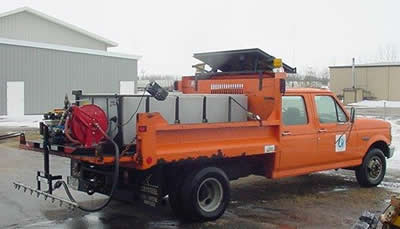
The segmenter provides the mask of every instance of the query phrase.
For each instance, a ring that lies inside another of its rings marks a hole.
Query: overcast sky
[[[119,43],[119,47],[108,49],[110,51],[141,55],[142,58],[139,63],[139,74],[144,70],[146,74],[160,74],[189,75],[193,73],[191,65],[198,62],[191,55],[198,52],[250,48],[260,48],[270,54],[282,58],[284,62],[297,67],[301,71],[310,66],[320,70],[331,65],[351,64],[351,57],[356,57],[358,62],[375,62],[380,47],[391,46],[400,47],[400,31],[399,27],[400,17],[400,1],[396,0],[320,0],[286,1],[282,0],[266,1],[247,0],[237,1],[232,0],[164,1],[130,1],[114,0],[110,1],[92,0],[1,0],[0,13],[20,7],[28,6],[47,14]]]

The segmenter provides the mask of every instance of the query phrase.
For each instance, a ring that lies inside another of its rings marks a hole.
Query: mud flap
[[[163,195],[162,189],[163,179],[162,168],[157,167],[157,168],[152,169],[152,171],[144,176],[144,178],[140,185],[139,190],[140,194],[139,195],[140,199],[142,200],[144,204],[154,207],[160,206]]]

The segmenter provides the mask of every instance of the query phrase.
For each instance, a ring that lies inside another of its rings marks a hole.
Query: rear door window
[[[308,119],[304,100],[302,96],[283,96],[282,99],[282,113],[283,121],[284,125],[304,125],[308,123]]]

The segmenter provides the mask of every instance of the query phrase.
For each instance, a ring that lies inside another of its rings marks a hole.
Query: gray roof
[[[35,15],[49,21],[59,25],[67,28],[84,35],[96,40],[97,40],[106,44],[110,47],[115,47],[119,45],[116,42],[112,41],[100,36],[93,33],[87,31],[74,25],[68,23],[60,20],[51,16],[45,14],[39,11],[33,9],[29,7],[22,7],[14,10],[3,13],[0,14],[0,18],[19,13],[23,12],[27,12]]]
[[[220,51],[200,53],[196,53],[192,56],[197,59],[210,66],[215,71],[219,69],[223,72],[230,72],[253,71],[270,71],[274,68],[273,63],[275,57],[269,54],[258,48],[251,49],[246,49],[234,50]],[[286,73],[296,73],[296,68],[293,68],[283,62],[283,67]]]
[[[107,51],[90,49],[74,47],[53,44],[34,42],[18,40],[2,38],[0,36],[0,44],[12,45],[17,46],[29,47],[54,50],[62,51],[79,53],[95,55],[103,56],[107,56],[121,58],[138,60],[142,57],[137,55],[132,55],[120,53],[109,52]]]
[[[400,62],[380,62],[376,63],[372,63],[360,64],[356,64],[355,67],[395,67],[400,66]],[[329,68],[350,68],[353,66],[351,65],[340,65],[336,66],[329,66]]]

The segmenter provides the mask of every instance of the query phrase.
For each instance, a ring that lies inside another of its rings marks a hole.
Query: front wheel
[[[386,171],[386,159],[381,149],[375,148],[371,148],[363,160],[363,164],[356,168],[355,173],[356,171],[356,177],[359,184],[363,187],[371,187],[376,186],[380,184],[384,178]]]
[[[182,190],[182,202],[186,218],[190,220],[199,221],[208,221],[217,219],[223,214],[227,207],[230,200],[230,186],[229,181],[225,173],[221,169],[214,167],[207,167],[202,169],[193,172],[193,173],[186,177]]]

